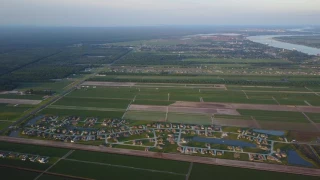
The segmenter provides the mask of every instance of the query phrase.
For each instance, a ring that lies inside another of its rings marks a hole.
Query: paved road
[[[24,144],[29,144],[47,146],[53,147],[73,149],[90,151],[111,153],[146,157],[166,159],[199,163],[225,166],[246,168],[253,169],[269,171],[297,174],[315,176],[320,176],[320,169],[309,168],[281,165],[262,163],[232,160],[213,158],[202,157],[179,154],[162,153],[139,151],[135,150],[123,149],[110,148],[101,146],[96,146],[76,144],[53,141],[49,141],[30,139],[17,138],[4,136],[0,136],[0,141]]]

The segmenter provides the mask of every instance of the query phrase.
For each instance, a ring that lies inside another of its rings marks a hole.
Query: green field
[[[124,110],[122,111],[106,111],[88,110],[75,110],[67,109],[69,110],[50,108],[46,108],[39,113],[42,114],[52,115],[67,116],[74,116],[89,117],[108,118],[121,118],[124,112]]]
[[[213,177],[216,179],[249,179],[269,180],[272,179],[279,180],[283,179],[298,180],[317,180],[318,178],[319,177],[315,177],[299,175],[290,174],[274,172],[263,171],[247,169],[230,167],[219,166],[200,164],[194,163],[192,171],[190,177],[191,180],[206,179],[209,177]]]
[[[44,174],[40,176],[39,180],[76,180],[73,178],[68,178],[60,176],[50,175],[48,174]]]
[[[44,95],[25,95],[9,94],[0,94],[0,98],[11,99],[23,99],[38,100],[42,100]]]
[[[240,109],[236,110],[242,115],[247,116],[252,116],[258,121],[272,121],[283,122],[302,123],[309,123],[309,121],[305,118],[303,114],[299,112],[293,112],[277,111],[273,111],[255,110],[249,110]]]
[[[96,152],[80,151],[74,151],[69,157],[68,155],[68,159],[72,159],[84,161],[96,162],[116,165],[133,167],[147,169],[152,169],[162,171],[168,171],[177,173],[186,174],[188,170],[189,164],[188,162],[184,162],[171,160],[157,159],[143,157],[131,156],[113,154]]]
[[[316,123],[320,123],[320,113],[305,113],[312,121]]]
[[[161,112],[145,111],[127,111],[124,117],[126,119],[131,120],[135,120],[158,121],[164,121],[165,119],[165,112]]]
[[[138,169],[120,167],[116,166],[103,165],[101,164],[79,162],[66,160],[62,160],[57,163],[54,167],[49,170],[52,172],[70,175],[81,177],[97,179],[97,180],[102,179],[100,180],[109,179],[131,179],[133,178],[138,179],[142,179],[151,180],[149,179],[162,180],[166,179],[169,180],[174,179],[181,180],[185,179],[185,175],[179,175],[167,173],[157,172]]]
[[[132,87],[133,88],[127,87],[99,87],[99,86],[95,88],[83,88],[74,90],[73,92],[67,95],[67,97],[81,97],[100,98],[116,98],[133,99],[135,94],[139,91],[136,88]]]
[[[17,152],[43,156],[47,156],[50,157],[49,161],[50,162],[46,164],[42,164],[35,162],[25,161],[17,160],[19,159],[14,159],[0,158],[0,164],[5,164],[18,167],[30,168],[40,170],[44,170],[51,166],[59,157],[61,157],[70,151],[66,149],[57,148],[53,148],[49,147],[32,145],[18,144],[4,142],[0,142],[0,150]]]
[[[77,98],[65,97],[53,104],[56,105],[70,106],[89,107],[94,107],[109,108],[122,109],[126,109],[130,102],[130,100],[116,99],[108,99],[90,98]]]
[[[57,148],[41,146],[31,145],[21,144],[2,142],[0,142],[0,150],[11,151],[24,153],[35,154],[43,156],[57,157],[61,157],[66,154],[66,153],[70,151],[67,149]]]
[[[0,104],[0,120],[13,120],[17,118],[24,112],[34,107],[35,106],[27,105],[15,106],[3,104]]]
[[[0,167],[0,174],[2,178],[7,179],[17,180],[16,179],[32,180],[37,177],[40,173],[36,172],[34,172],[22,170],[11,168],[4,167]]]
[[[91,88],[93,87],[78,89],[69,94],[64,98],[56,103],[56,105],[75,105],[80,106],[83,102],[82,98],[86,100],[88,104],[87,107],[110,107],[110,106],[121,107],[122,106],[117,103],[108,106],[109,101],[115,102],[117,98],[117,101],[128,101],[135,100],[134,104],[157,105],[169,105],[176,101],[184,101],[199,102],[201,97],[205,103],[206,102],[241,103],[252,104],[266,104],[275,105],[279,104],[284,105],[308,105],[308,103],[314,106],[320,106],[320,97],[306,89],[297,87],[292,88],[283,87],[285,88],[278,87],[272,88],[265,86],[254,87],[231,86],[230,90],[210,88],[210,84],[205,86],[204,84],[183,86],[183,84],[157,84],[155,83],[145,84],[139,83],[141,84],[131,87],[101,87]],[[296,91],[303,91],[300,93],[294,91]],[[110,99],[115,98],[114,101]],[[129,79],[132,76],[128,76]]]

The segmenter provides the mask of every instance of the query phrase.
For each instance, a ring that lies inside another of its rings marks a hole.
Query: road
[[[244,168],[261,170],[268,171],[288,173],[304,175],[315,176],[320,176],[320,169],[309,168],[280,165],[263,163],[242,161],[213,158],[202,157],[179,154],[159,153],[125,149],[110,148],[101,146],[96,146],[76,144],[53,141],[49,141],[30,139],[17,138],[4,136],[0,136],[0,141],[23,144],[28,144],[46,146],[52,147],[65,148],[77,150],[81,150],[110,153],[128,155],[165,159],[182,161],[198,163],[217,165]]]
[[[11,126],[15,126],[19,124],[28,118],[47,107],[49,105],[58,100],[68,93],[72,91],[76,88],[76,86],[81,84],[86,80],[82,80],[77,83],[75,83],[72,87],[65,91],[64,91],[60,94],[56,95],[48,101],[43,104],[44,105],[39,106],[34,109],[29,113],[28,114],[23,116],[13,123]],[[1,130],[0,133],[1,134],[9,129],[9,127],[8,127]]]

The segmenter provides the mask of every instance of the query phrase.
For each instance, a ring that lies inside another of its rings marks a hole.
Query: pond
[[[250,147],[256,147],[256,145],[252,143],[236,140],[219,139],[213,138],[196,137],[192,137],[194,138],[191,140],[198,142],[208,143],[217,144],[221,144],[231,146]]]
[[[277,136],[284,136],[285,132],[283,131],[268,130],[254,129],[252,130],[255,132],[265,134]]]
[[[296,165],[308,167],[313,167],[313,164],[307,161],[300,156],[296,151],[291,150],[289,151],[288,152],[288,163],[291,165]]]
[[[36,122],[44,117],[44,115],[39,115],[41,116],[34,117],[33,119],[29,120],[29,121],[26,125],[28,126],[36,124]]]
[[[10,132],[9,136],[12,137],[19,137],[19,130],[14,130]]]

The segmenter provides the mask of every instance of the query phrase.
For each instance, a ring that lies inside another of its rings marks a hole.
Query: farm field
[[[2,167],[0,165],[0,172],[1,176],[6,177],[10,179],[17,179],[32,180],[37,177],[40,173],[36,172],[34,172],[22,170],[12,168]]]
[[[61,157],[66,154],[70,150],[65,149],[40,146],[30,145],[20,144],[16,144],[4,142],[0,142],[0,150],[7,151],[11,151],[15,152],[31,154],[43,156],[47,156],[51,159],[49,159],[49,163],[45,164],[43,164],[27,161],[22,161],[17,159],[13,159],[1,158],[0,160],[0,164],[4,164],[23,168],[30,168],[40,170],[44,170],[54,163],[60,157]]]
[[[212,124],[211,117],[209,114],[201,114],[183,113],[177,113],[169,112],[168,115],[168,122],[176,123],[180,123],[197,124],[201,124],[205,125]]]
[[[49,90],[49,89],[53,91],[60,92],[67,86],[74,82],[71,80],[60,80],[62,81],[48,82],[41,83],[33,82],[27,82],[19,83],[18,87],[17,88],[18,90],[23,91],[30,89],[37,90]]]
[[[51,108],[49,107],[40,112],[40,114],[54,115],[65,116],[74,116],[89,117],[108,118],[121,118],[124,112],[124,110],[122,111],[107,111],[89,110],[83,110],[67,109],[69,110],[61,109]]]
[[[78,176],[82,177],[95,179],[99,180],[108,179],[130,179],[134,177],[138,179],[143,179],[147,180],[151,179],[160,180],[166,179],[169,180],[174,179],[181,180],[185,179],[185,174],[176,174],[157,172],[151,171],[132,168],[126,168],[93,163],[89,162],[90,163],[76,161],[64,160],[59,161],[54,167],[49,170],[52,172],[69,175]]]
[[[41,100],[43,99],[43,95],[23,95],[7,94],[0,94],[0,98],[11,99],[24,99],[37,100]]]
[[[85,98],[85,97],[89,98],[110,99],[115,98],[131,100],[135,99],[138,102],[132,102],[138,104],[142,104],[141,101],[145,101],[146,105],[161,105],[168,104],[175,101],[183,101],[200,102],[201,100],[205,102],[214,102],[237,103],[257,104],[284,105],[320,106],[320,97],[304,88],[300,91],[286,91],[286,88],[282,88],[278,87],[276,91],[261,90],[262,86],[256,90],[250,90],[250,91],[242,89],[241,86],[234,86],[234,90],[230,89],[226,90],[224,89],[207,87],[204,85],[190,87],[188,86],[179,86],[174,84],[169,87],[164,87],[163,84],[152,84],[145,83],[143,87],[141,83],[139,85],[135,84],[131,87],[122,87],[120,82],[118,87],[101,87],[101,86],[78,89],[67,95],[67,98]],[[168,102],[161,102],[163,101],[170,101]],[[270,87],[265,89],[271,89]],[[154,86],[150,87],[150,85]]]
[[[129,100],[117,99],[105,99],[81,98],[77,98],[65,97],[61,99],[53,104],[54,105],[71,106],[88,107],[107,108],[122,109],[126,109],[128,105],[130,102]]]
[[[126,166],[140,168],[148,169],[151,168],[155,170],[164,171],[170,171],[170,172],[186,174],[190,163],[171,160],[157,159],[143,157],[131,156],[112,154],[102,153],[98,152],[78,151],[78,150],[74,152],[69,156],[68,155],[68,159],[73,159],[77,160],[86,161],[96,162],[110,164],[122,166]],[[140,162],[144,162],[145,163],[140,163]]]
[[[258,121],[274,121],[281,122],[300,123],[309,123],[309,121],[305,118],[303,114],[299,112],[290,112],[290,113],[283,111],[271,111],[253,110],[241,110],[241,109],[237,111],[239,111],[241,115],[248,116],[252,116]]]
[[[149,111],[127,111],[125,114],[124,118],[130,120],[134,120],[151,121],[165,121],[166,114],[165,112],[161,112],[153,111],[155,112]]]
[[[201,164],[194,163],[190,177],[191,180],[204,179],[208,177],[214,177],[218,179],[260,179],[258,180],[280,179],[301,180],[301,179],[306,180],[315,180],[319,177],[315,177],[299,175],[290,174],[274,172],[269,172],[256,170],[237,168],[229,167],[217,166]]]
[[[320,112],[318,113],[305,113],[312,121],[316,123],[320,123]]]
[[[30,105],[20,105],[16,106],[4,104],[0,104],[0,120],[12,121],[19,117],[22,113],[32,108],[34,107]]]

